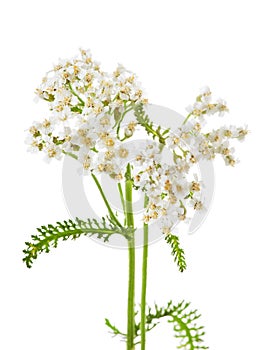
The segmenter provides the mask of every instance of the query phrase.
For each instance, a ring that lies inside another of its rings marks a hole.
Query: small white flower
[[[217,105],[216,108],[218,112],[218,114],[221,118],[222,117],[224,116],[227,111],[228,113],[228,109],[226,101],[222,99],[218,99],[217,101]]]
[[[53,158],[54,159],[60,160],[62,157],[62,152],[60,148],[53,144],[48,144],[44,149],[45,155],[44,159],[46,162],[50,162]]]

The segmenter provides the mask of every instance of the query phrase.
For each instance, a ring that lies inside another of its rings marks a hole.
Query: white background
[[[183,275],[178,272],[166,245],[163,241],[150,247],[148,302],[166,303],[171,298],[177,301],[185,298],[202,313],[201,323],[206,327],[206,342],[212,350],[246,350],[276,349],[277,317],[278,312],[277,291],[277,169],[277,14],[275,1],[216,1],[95,1],[25,1],[7,1],[1,8],[1,159],[1,195],[2,211],[0,248],[1,270],[1,332],[0,345],[2,349],[54,350],[125,349],[124,344],[106,334],[103,318],[108,317],[120,327],[125,328],[127,260],[126,252],[103,247],[86,238],[73,242],[61,243],[59,248],[48,255],[41,255],[30,271],[21,262],[24,243],[38,226],[68,218],[61,190],[61,163],[46,164],[38,157],[26,153],[23,132],[33,120],[44,118],[45,108],[33,102],[33,92],[44,74],[59,57],[72,57],[80,47],[91,48],[94,56],[108,71],[120,62],[139,75],[151,102],[169,107],[183,114],[186,106],[193,101],[199,87],[208,84],[216,95],[227,99],[234,124],[247,123],[251,132],[244,144],[239,144],[236,151],[242,162],[234,169],[226,167],[219,161],[215,165],[217,187],[212,208],[208,219],[198,232],[192,236],[181,234],[187,257],[188,269]],[[175,349],[176,340],[172,336],[170,326],[165,324],[153,332],[148,341],[148,349]]]

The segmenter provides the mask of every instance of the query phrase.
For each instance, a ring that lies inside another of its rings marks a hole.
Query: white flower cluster
[[[116,142],[113,135],[114,131],[113,127],[119,123],[124,114],[138,103],[147,103],[137,78],[134,74],[128,71],[120,64],[112,74],[104,73],[97,62],[93,61],[89,51],[81,50],[81,57],[68,60],[62,60],[43,78],[42,83],[36,91],[38,97],[48,102],[51,115],[40,122],[35,122],[29,130],[29,136],[26,141],[29,146],[29,150],[34,152],[41,151],[45,153],[47,159],[55,158],[60,159],[63,152],[74,155],[83,163],[84,169],[92,169],[92,153],[97,143],[107,148],[108,153],[115,146]],[[125,138],[132,137],[136,125],[132,122],[124,131]]]
[[[111,74],[103,72],[97,62],[93,61],[89,52],[81,49],[81,56],[68,60],[61,60],[45,77],[36,92],[39,98],[47,101],[51,114],[41,122],[34,122],[28,131],[27,142],[30,151],[44,153],[47,160],[54,158],[61,159],[63,154],[76,158],[82,165],[84,170],[88,172],[108,174],[118,182],[124,180],[126,163],[132,163],[134,188],[141,191],[148,196],[149,200],[143,219],[146,223],[159,219],[162,231],[167,234],[178,220],[186,220],[189,206],[195,211],[203,208],[201,193],[202,185],[195,175],[191,175],[194,165],[201,159],[212,160],[218,154],[222,155],[227,165],[234,166],[237,161],[233,156],[234,149],[230,145],[230,141],[234,139],[243,140],[248,131],[244,128],[225,126],[215,130],[205,131],[206,117],[215,114],[222,116],[228,111],[225,101],[221,100],[213,102],[210,90],[206,87],[202,89],[194,104],[188,107],[188,114],[180,127],[174,132],[155,130],[150,120],[143,117],[136,118],[136,108],[144,106],[147,102],[136,76],[121,65]],[[147,142],[143,150],[132,149],[132,158],[126,142],[138,131],[159,140]],[[169,164],[162,161],[162,149],[168,147],[172,155],[172,162]],[[134,111],[133,119],[123,126],[126,113]]]
[[[189,171],[190,167],[186,159],[179,158],[172,164],[163,163],[161,157],[161,151],[156,143],[150,142],[146,149],[139,152],[136,157],[134,183],[142,191],[147,194],[149,201],[143,219],[146,224],[159,219],[159,224],[163,233],[168,234],[173,226],[176,222],[187,219],[187,209],[189,205],[196,210],[202,208],[202,204],[200,200],[201,190],[201,184],[194,173],[193,181],[188,180],[190,179]]]

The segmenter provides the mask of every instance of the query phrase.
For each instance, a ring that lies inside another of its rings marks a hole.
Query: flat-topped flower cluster
[[[80,50],[80,56],[67,60],[61,60],[45,77],[36,91],[37,96],[48,103],[50,115],[29,127],[27,139],[28,149],[33,152],[43,152],[46,160],[59,159],[66,155],[76,158],[82,165],[85,172],[97,174],[106,173],[117,182],[124,180],[127,162],[131,163],[133,185],[135,189],[143,192],[149,199],[143,219],[147,223],[159,219],[162,231],[167,234],[178,220],[186,220],[189,206],[195,210],[202,209],[202,184],[195,175],[191,175],[194,165],[201,159],[213,160],[217,154],[222,156],[226,164],[234,166],[237,161],[234,156],[234,149],[229,143],[235,139],[243,141],[248,129],[231,126],[226,126],[210,131],[204,131],[207,117],[215,114],[222,116],[229,110],[224,100],[213,101],[210,90],[206,87],[201,90],[194,104],[188,107],[188,113],[178,129],[170,132],[161,126],[156,128],[145,113],[148,102],[136,75],[120,65],[110,74],[101,70],[99,63],[93,60],[89,51]],[[147,140],[144,149],[132,149],[126,141],[144,131]],[[164,146],[172,153],[172,162],[168,164],[161,159]],[[127,123],[125,119],[128,113],[129,118]]]

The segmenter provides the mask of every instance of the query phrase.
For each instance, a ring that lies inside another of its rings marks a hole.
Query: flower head
[[[111,73],[103,71],[99,63],[92,58],[90,51],[81,49],[79,56],[66,60],[61,60],[46,74],[36,92],[37,96],[48,104],[49,115],[38,122],[34,122],[28,130],[26,142],[31,152],[43,152],[46,160],[61,159],[64,153],[77,159],[86,173],[105,173],[117,182],[124,180],[127,162],[132,164],[132,178],[135,189],[147,195],[149,200],[142,219],[147,223],[158,220],[162,231],[167,234],[178,220],[187,220],[190,210],[203,210],[202,190],[203,184],[194,174],[194,167],[200,159],[212,160],[219,154],[227,165],[234,166],[237,162],[234,156],[234,149],[231,143],[236,139],[242,141],[248,133],[247,127],[239,128],[227,125],[217,129],[208,130],[207,125],[212,115],[224,116],[228,112],[228,108],[224,100],[213,101],[212,94],[208,87],[202,88],[194,103],[187,108],[188,114],[176,131],[164,130],[160,125],[156,130],[150,119],[144,115],[144,105],[148,102],[136,75],[120,65]],[[132,148],[125,142],[143,131],[148,140],[141,149]],[[171,152],[171,161],[165,161],[162,156],[164,146]],[[125,119],[127,114],[133,114],[126,124]]]

